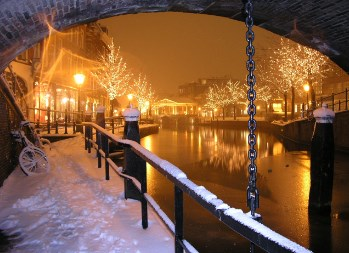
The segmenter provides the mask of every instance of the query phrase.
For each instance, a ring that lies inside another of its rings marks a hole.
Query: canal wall
[[[296,143],[310,147],[311,141],[312,136],[314,131],[315,119],[310,120],[302,119],[303,120],[298,120],[285,124],[277,122],[271,123],[272,127],[272,131],[277,135],[283,138]],[[341,112],[336,112],[334,122],[333,121],[334,134],[335,150],[349,153],[349,129],[346,128],[349,121],[349,111],[343,111]]]
[[[159,125],[157,124],[150,124],[142,125],[142,123],[139,127],[140,131],[140,137],[142,138],[149,135],[158,133],[159,131]]]
[[[315,119],[310,120],[306,119],[301,119],[290,122],[277,121],[269,122],[261,119],[257,119],[257,131],[262,130],[262,131],[271,132],[283,140],[289,142],[289,145],[293,143],[302,146],[307,149],[310,149],[310,146],[315,124]],[[336,112],[333,125],[334,129],[335,150],[349,153],[349,126],[346,128],[349,121],[349,111],[344,111],[340,112]],[[214,127],[221,128],[248,129],[248,118],[244,119],[234,120],[215,120],[197,123],[196,125],[201,126]]]

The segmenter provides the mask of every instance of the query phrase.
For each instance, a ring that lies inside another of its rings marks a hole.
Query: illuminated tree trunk
[[[316,107],[316,99],[315,92],[312,81],[310,81],[309,90],[309,92],[311,100],[311,107],[310,107],[313,111]]]
[[[235,121],[236,119],[236,103],[234,103],[233,108],[233,114],[234,116],[233,115]]]
[[[294,119],[295,109],[295,89],[293,85],[291,88],[291,119]]]
[[[284,95],[285,108],[284,109],[285,113],[284,117],[285,121],[288,121],[287,114],[287,92],[285,92]]]

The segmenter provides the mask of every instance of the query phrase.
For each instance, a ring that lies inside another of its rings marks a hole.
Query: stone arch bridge
[[[62,30],[69,27],[117,15],[151,12],[176,12],[197,13],[220,16],[243,21],[242,11],[245,0],[187,0],[183,1],[177,0],[132,0],[124,1],[102,0],[0,0],[0,69],[2,70],[20,53],[46,37],[49,32],[49,25],[58,30]],[[328,56],[348,73],[349,69],[349,48],[347,44],[349,40],[349,0],[313,0],[309,1],[295,0],[280,1],[276,0],[254,0],[254,14],[255,24],[280,35],[288,37],[298,42],[315,48]]]

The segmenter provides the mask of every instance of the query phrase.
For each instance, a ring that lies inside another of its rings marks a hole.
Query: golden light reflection
[[[273,155],[278,155],[284,153],[284,149],[283,145],[279,142],[275,142],[277,143],[274,143],[273,148]]]
[[[155,179],[154,178],[154,169],[151,165],[147,163],[146,166],[146,172],[148,184],[147,184],[149,192],[151,192],[153,191],[152,186],[156,185],[153,183]],[[152,151],[153,145],[151,137],[147,136],[143,138],[142,139],[142,146],[147,149],[147,150]]]
[[[309,169],[303,169],[301,173],[301,184],[302,184],[300,188],[301,190],[301,199],[303,207],[308,205],[310,186],[311,182],[310,171],[310,159],[299,159],[302,167],[307,168]]]

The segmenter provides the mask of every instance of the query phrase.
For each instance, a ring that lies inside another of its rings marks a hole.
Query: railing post
[[[97,131],[96,133],[97,139],[96,137],[98,147],[97,148],[97,152],[98,164],[98,168],[101,168],[101,155],[99,151],[101,148],[102,144],[101,141],[102,143],[101,138],[101,133]]]
[[[175,185],[175,253],[183,253],[183,247],[182,245],[183,235],[183,191]]]
[[[348,88],[345,88],[345,110],[348,111]]]
[[[67,130],[68,116],[67,109],[65,109],[65,123],[64,124],[65,130],[64,134],[68,134]]]
[[[105,128],[105,107],[101,105],[97,105],[99,106],[96,109],[97,114],[96,115],[96,124],[103,128]],[[96,135],[96,141],[98,145],[97,154],[98,159],[100,160],[99,148],[100,150],[102,143],[101,137],[102,139],[102,136],[97,130]],[[98,168],[102,167],[101,166],[101,161],[99,161],[98,164]]]
[[[114,123],[114,119],[113,117],[111,121],[112,127],[112,132],[114,135],[114,128],[115,130]]]
[[[92,146],[91,142],[93,138],[93,134],[92,133],[93,129],[92,127],[88,125],[88,126],[85,127],[85,129],[87,137],[87,142],[88,140],[87,145],[88,153],[91,153],[91,146]]]
[[[109,172],[109,161],[108,163],[107,158],[109,158],[109,141],[107,136],[104,136],[104,134],[102,134],[102,139],[101,137],[102,143],[102,148],[105,154],[105,179],[108,180],[110,179]]]
[[[144,229],[148,227],[147,203],[143,194],[147,192],[146,167],[146,162],[140,157],[134,153],[130,147],[124,147],[124,165],[123,172],[128,175],[136,178],[140,182],[141,186],[141,192],[127,179],[124,180],[125,196],[126,200],[128,198],[135,199],[141,201],[142,209],[142,226]],[[124,134],[124,138],[140,143],[140,137],[138,120],[139,120],[140,111],[136,109],[132,108],[127,108],[123,113],[125,120]]]
[[[55,124],[55,133],[58,134],[58,122],[56,119]]]
[[[304,110],[305,112],[304,108],[305,106],[303,102],[302,105],[302,113],[301,117],[304,118]]]
[[[50,134],[50,107],[47,107],[47,133]]]
[[[89,133],[92,128],[90,126],[86,125],[85,128],[85,149],[86,151],[89,147],[89,151],[90,154],[90,150],[89,145],[90,147],[90,135],[91,137],[90,133]],[[87,122],[92,122],[92,112],[91,110],[87,110],[85,114],[85,116],[84,121]]]
[[[335,111],[334,105],[335,107],[334,101],[335,101],[334,97],[334,93],[332,93],[332,111]]]
[[[77,133],[76,132],[76,122],[74,119],[73,124],[73,134]]]

